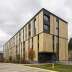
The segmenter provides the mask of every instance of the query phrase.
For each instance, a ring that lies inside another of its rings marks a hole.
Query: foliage
[[[31,61],[33,61],[33,60],[35,56],[35,51],[31,48],[29,48],[29,51],[28,56]]]
[[[20,61],[20,57],[19,53],[16,57],[16,62],[19,63]]]

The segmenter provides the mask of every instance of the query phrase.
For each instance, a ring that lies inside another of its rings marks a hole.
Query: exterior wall
[[[42,52],[44,48],[43,45],[43,33],[42,33],[40,34],[39,35],[39,52]]]
[[[8,51],[9,53],[7,46],[7,42],[4,46],[4,61],[6,62],[8,59]]]
[[[60,19],[59,23],[60,21],[59,28],[60,26],[59,31],[59,35],[61,38],[59,40],[60,42],[59,45],[60,43],[59,47],[60,45],[59,52],[59,60],[68,60],[68,25],[62,21]]]
[[[23,55],[23,28],[20,32],[20,58],[22,61]]]
[[[51,34],[55,34],[56,24],[56,18],[52,15],[50,15],[50,32]]]
[[[52,39],[52,35],[44,33],[40,33],[42,34],[39,34],[39,52],[53,52],[53,46]]]
[[[43,10],[39,15],[39,33],[43,32]]]
[[[60,20],[59,22],[60,22],[59,26],[60,30],[59,31],[59,35],[60,37],[68,39],[68,24]]]
[[[33,49],[35,53],[34,60],[34,61],[38,61],[38,37],[36,35],[33,39]]]
[[[59,45],[60,43],[59,48],[60,46],[59,51],[59,60],[62,60],[60,61],[65,60],[63,61],[68,60],[68,50],[67,41],[64,39],[60,38],[60,39],[59,43],[60,41]]]
[[[28,41],[26,41],[25,44],[25,60],[29,61],[28,60]]]
[[[30,40],[30,48],[32,48],[32,37]]]
[[[44,36],[43,40],[44,38],[43,45],[44,50],[42,51],[49,52],[53,52],[53,42],[52,35],[48,34],[45,34],[44,32],[43,36],[44,34],[43,38]]]

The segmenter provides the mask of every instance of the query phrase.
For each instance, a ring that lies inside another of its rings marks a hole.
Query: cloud
[[[0,41],[3,41],[9,39],[10,36],[8,36],[10,35],[4,32],[5,31],[0,30]]]

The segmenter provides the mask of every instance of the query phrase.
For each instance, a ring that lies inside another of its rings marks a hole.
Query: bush
[[[16,57],[16,63],[20,63],[20,56],[19,53]]]

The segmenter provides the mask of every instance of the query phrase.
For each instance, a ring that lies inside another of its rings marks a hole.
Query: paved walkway
[[[56,71],[52,71],[43,69],[33,67],[25,66],[22,64],[17,64],[5,63],[0,63],[0,72],[54,72]]]

